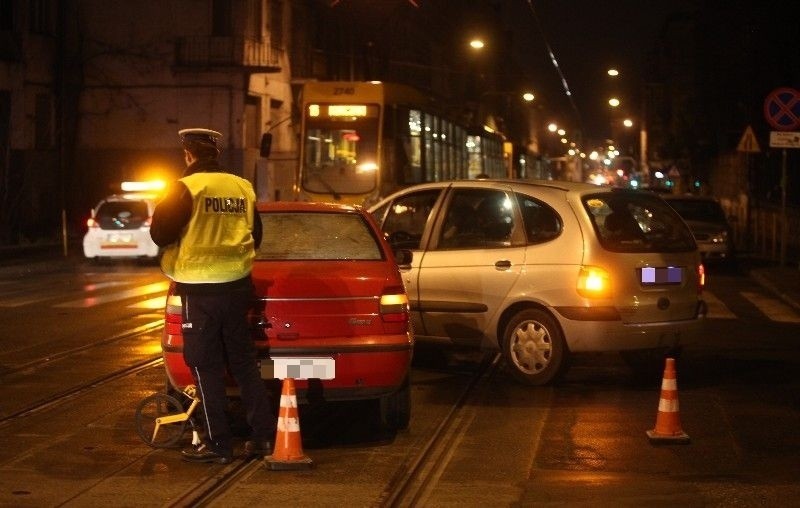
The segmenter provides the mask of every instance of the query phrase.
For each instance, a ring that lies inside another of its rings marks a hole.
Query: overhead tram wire
[[[538,29],[542,36],[549,57],[559,76],[562,86],[577,119],[580,132],[583,132],[582,118],[569,87],[563,72],[558,63],[548,39],[534,8],[531,0],[527,0],[527,3]]]

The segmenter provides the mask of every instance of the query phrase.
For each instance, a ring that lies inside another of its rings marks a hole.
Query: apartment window
[[[279,0],[269,0],[269,19],[270,41],[272,48],[284,48],[283,17],[283,1]]]
[[[35,110],[35,148],[40,150],[52,148],[52,127],[53,123],[52,114],[52,100],[50,94],[41,93],[36,95]]]
[[[11,31],[13,28],[13,0],[0,0],[0,30],[7,31]]]
[[[248,14],[245,18],[245,35],[250,38],[261,39],[263,32],[263,13],[262,0],[249,0],[246,4]]]
[[[232,7],[231,0],[212,0],[212,36],[232,36]]]
[[[258,148],[260,145],[261,105],[261,98],[253,96],[246,97],[245,114],[245,148]]]
[[[30,32],[35,33],[48,35],[54,33],[53,24],[53,0],[30,0]]]

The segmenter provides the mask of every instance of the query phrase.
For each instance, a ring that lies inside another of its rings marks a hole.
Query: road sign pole
[[[747,193],[746,198],[746,212],[744,245],[748,251],[754,248],[754,245],[752,229],[752,202],[754,194],[753,172],[751,166],[751,161],[750,152],[746,152],[746,189]]]
[[[780,267],[785,266],[786,250],[786,244],[788,236],[787,231],[788,227],[787,208],[787,186],[788,182],[787,167],[787,149],[783,147],[782,152],[781,188],[781,215],[782,219],[781,234]]]

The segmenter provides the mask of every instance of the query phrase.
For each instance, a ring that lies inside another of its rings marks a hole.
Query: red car
[[[409,370],[413,352],[413,335],[410,328],[408,300],[399,272],[395,255],[371,215],[359,207],[319,203],[277,202],[258,204],[265,232],[252,272],[256,293],[251,319],[254,340],[258,351],[262,376],[266,380],[294,377],[298,398],[303,402],[377,399],[383,424],[396,429],[407,428],[410,416]],[[182,356],[181,301],[170,287],[165,312],[166,325],[162,337],[162,350],[170,387],[179,390],[194,382]]]

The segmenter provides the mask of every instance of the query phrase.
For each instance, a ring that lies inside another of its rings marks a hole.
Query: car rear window
[[[147,204],[145,201],[106,201],[100,205],[95,215],[95,218],[103,229],[137,229],[143,225],[149,216]]]
[[[379,242],[369,225],[362,216],[354,213],[290,212],[262,213],[263,235],[260,247],[256,253],[256,260],[379,260],[384,259]]]
[[[635,191],[625,192],[616,192],[600,193],[583,197],[583,203],[592,221],[600,242],[606,249],[616,252],[688,252],[697,248],[692,234],[679,215],[662,199],[654,195]]]

